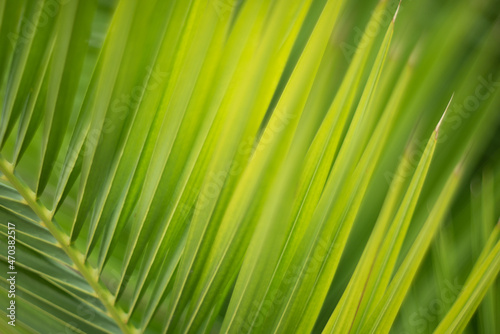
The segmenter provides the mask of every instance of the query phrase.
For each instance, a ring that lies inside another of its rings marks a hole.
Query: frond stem
[[[15,176],[13,165],[7,161],[0,155],[0,170],[7,180],[18,192],[26,201],[31,208],[41,220],[42,225],[47,228],[61,246],[64,251],[69,257],[75,265],[78,270],[93,289],[102,303],[106,308],[108,315],[113,318],[124,334],[130,334],[137,333],[137,329],[134,328],[127,323],[126,313],[116,308],[113,304],[113,296],[109,290],[99,282],[98,277],[93,269],[85,263],[83,254],[69,244],[70,238],[59,229],[52,221],[52,216],[51,211],[44,206],[36,197],[36,194],[21,180]]]

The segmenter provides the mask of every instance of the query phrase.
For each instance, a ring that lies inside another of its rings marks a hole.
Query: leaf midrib
[[[96,293],[98,298],[106,308],[108,314],[125,334],[130,334],[137,333],[137,330],[128,324],[126,320],[126,314],[115,306],[113,302],[114,299],[110,291],[99,283],[99,278],[92,269],[84,261],[84,255],[69,244],[70,238],[60,231],[52,221],[52,212],[36,199],[36,194],[21,180],[14,175],[14,166],[6,160],[0,155],[0,171],[13,188],[24,198],[29,206],[40,219],[40,224],[46,228],[55,238],[63,250],[73,262],[79,272]]]

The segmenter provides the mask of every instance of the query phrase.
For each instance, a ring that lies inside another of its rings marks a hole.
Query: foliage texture
[[[500,333],[500,325],[500,147],[500,4],[493,0],[402,0],[157,0],[0,0],[0,333]],[[10,222],[16,226],[16,327],[7,324],[10,258],[6,255]]]

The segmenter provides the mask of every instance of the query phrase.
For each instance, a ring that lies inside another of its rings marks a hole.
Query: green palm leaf
[[[0,0],[0,294],[1,333],[372,333],[473,332],[492,333],[498,330],[500,253],[498,225],[500,190],[498,47],[500,6],[493,1],[413,1],[249,0]],[[449,290],[450,282],[461,288]]]

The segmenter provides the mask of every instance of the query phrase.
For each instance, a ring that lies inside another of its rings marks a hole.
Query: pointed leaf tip
[[[454,93],[453,93],[444,112],[437,125],[435,131],[435,139],[437,140],[440,127],[450,106],[454,96]]]
[[[399,10],[401,6],[401,1],[403,0],[400,0],[397,8],[393,18],[392,21],[394,23],[398,14]]]

